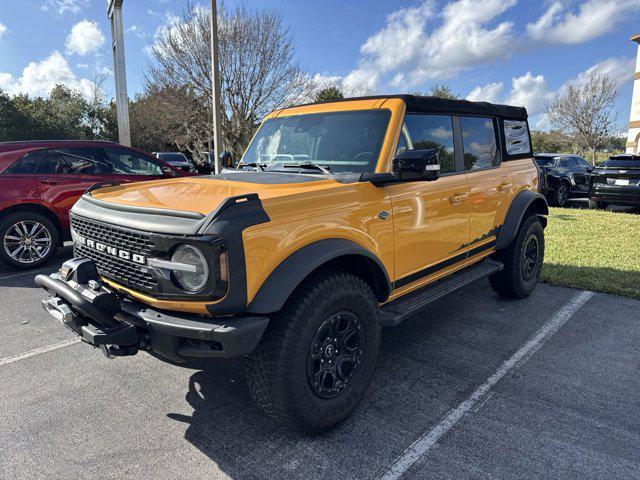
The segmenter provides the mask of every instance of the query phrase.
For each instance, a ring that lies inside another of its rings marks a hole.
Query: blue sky
[[[637,45],[628,40],[631,35],[640,32],[640,0],[586,0],[544,1],[518,0],[396,1],[366,0],[352,1],[254,0],[243,4],[258,8],[272,8],[280,11],[293,36],[298,61],[305,70],[322,82],[335,83],[349,93],[385,93],[424,90],[437,83],[448,83],[458,95],[473,99],[503,102],[526,106],[531,113],[533,127],[549,128],[544,113],[544,104],[566,85],[580,82],[588,70],[597,67],[619,81],[620,128],[628,122],[633,74]],[[110,35],[104,0],[0,0],[0,87],[11,93],[23,92],[35,95],[45,95],[55,83],[63,83],[86,92],[97,71],[111,71],[112,63],[108,40]],[[143,91],[142,75],[149,57],[144,48],[153,43],[156,32],[184,9],[187,0],[125,0],[127,74],[130,95]],[[105,88],[111,96],[113,80],[112,75],[105,81]],[[233,7],[239,1],[227,0],[227,5]]]

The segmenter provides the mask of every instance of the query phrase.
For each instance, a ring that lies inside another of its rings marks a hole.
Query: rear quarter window
[[[33,151],[25,154],[10,165],[3,173],[6,174],[31,175],[36,173],[39,163],[43,156],[45,150],[40,150],[38,151]]]
[[[511,157],[516,157],[531,156],[531,145],[528,125],[527,121],[503,120],[503,128],[505,139],[505,148],[507,156],[507,160]]]

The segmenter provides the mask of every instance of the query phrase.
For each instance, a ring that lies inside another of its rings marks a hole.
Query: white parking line
[[[380,480],[395,480],[401,477],[412,465],[418,461],[436,444],[440,437],[453,427],[475,406],[479,403],[504,376],[522,365],[546,343],[577,311],[581,307],[593,296],[594,292],[584,291],[577,294],[545,323],[532,338],[507,360],[481,385],[465,400],[449,412],[434,426],[420,437],[382,471],[376,478]]]
[[[64,348],[77,343],[81,341],[79,337],[73,338],[53,344],[35,349],[25,353],[10,357],[0,359],[0,367],[26,359],[40,355],[46,353],[60,349]]]
[[[35,274],[42,273],[50,271],[54,271],[58,269],[58,267],[49,267],[49,268],[37,270],[33,270],[15,274],[11,275],[5,276],[0,277],[0,280],[2,280],[14,278],[30,274],[35,276]]]

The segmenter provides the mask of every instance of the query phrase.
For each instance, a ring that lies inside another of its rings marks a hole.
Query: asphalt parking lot
[[[351,418],[329,434],[313,438],[299,435],[260,414],[253,405],[242,376],[242,361],[197,362],[185,368],[163,363],[145,354],[108,361],[99,351],[72,341],[73,335],[46,315],[39,305],[44,293],[33,284],[33,273],[17,273],[0,266],[0,479],[36,478],[232,478],[236,479],[311,478],[357,479],[378,478],[552,478],[640,478],[640,301],[543,285],[526,301],[507,301],[496,296],[484,280],[435,303],[428,311],[383,334],[381,357],[374,381],[363,404]],[[67,246],[57,263],[71,253]]]

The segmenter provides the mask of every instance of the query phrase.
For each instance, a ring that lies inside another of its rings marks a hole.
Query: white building
[[[638,53],[635,72],[635,77],[632,100],[630,121],[628,129],[627,153],[636,154],[640,154],[640,33],[631,37],[631,41],[638,43]]]

